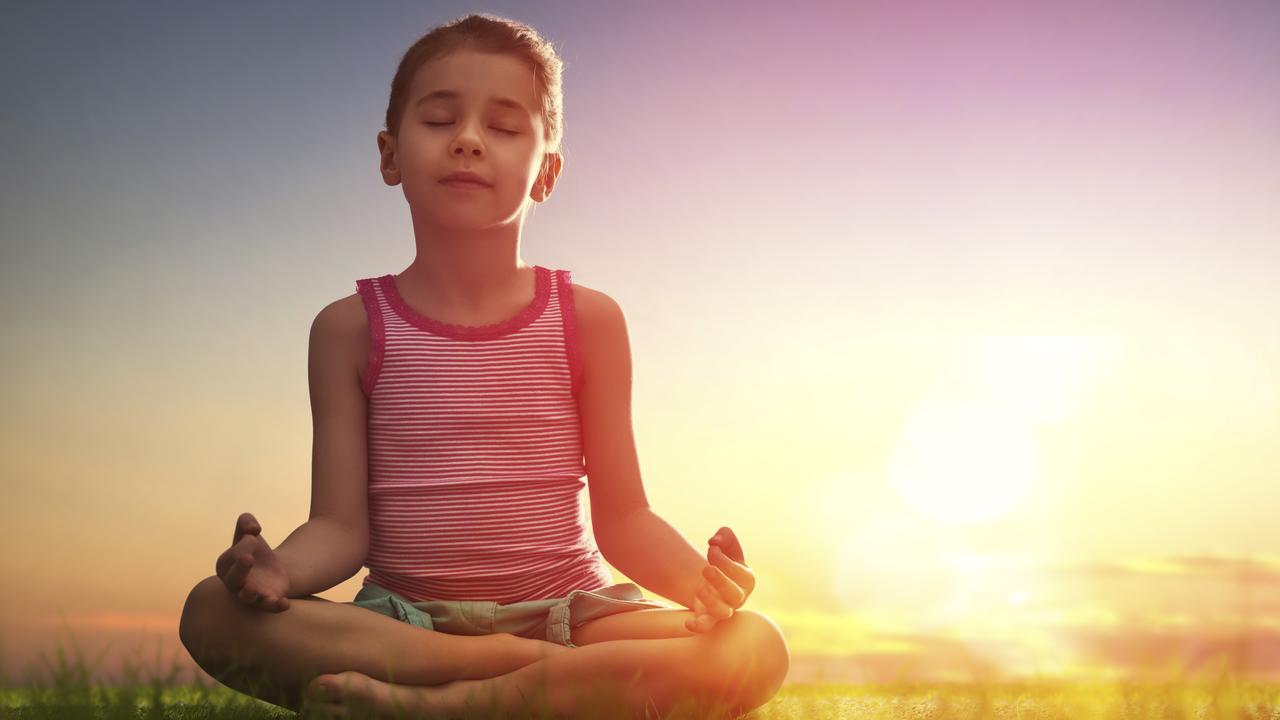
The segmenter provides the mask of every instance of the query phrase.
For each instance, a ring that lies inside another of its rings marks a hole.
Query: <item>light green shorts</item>
[[[460,635],[483,635],[497,633],[508,633],[527,638],[542,639],[572,648],[577,647],[570,640],[570,629],[597,618],[628,611],[672,607],[661,602],[644,598],[640,587],[633,583],[619,583],[595,590],[572,590],[565,597],[534,600],[503,604],[492,601],[458,600],[430,600],[413,602],[396,593],[374,584],[365,585],[350,603],[425,629]]]

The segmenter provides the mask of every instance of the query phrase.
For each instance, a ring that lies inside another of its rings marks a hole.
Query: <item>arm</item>
[[[700,581],[702,568],[709,563],[677,530],[651,510],[644,493],[631,426],[631,362],[629,341],[622,310],[608,295],[573,284],[572,288],[578,323],[584,378],[577,398],[582,425],[584,454],[589,481],[592,523],[597,544],[607,560],[638,585],[691,609],[694,605],[694,591]]]
[[[602,553],[617,568],[640,585],[689,609],[694,609],[694,592],[700,580],[702,568],[708,565],[707,561],[687,540],[682,534],[648,507],[642,507],[620,519],[609,522],[604,533],[597,527],[596,534]],[[593,525],[597,522],[593,512]],[[605,538],[609,538],[607,548]]]
[[[303,597],[326,590],[353,576],[363,565],[368,547],[366,402],[359,384],[358,359],[366,355],[370,344],[367,321],[358,295],[354,295],[321,309],[311,327],[308,368],[313,425],[311,517],[275,549],[290,578],[289,597]]]
[[[275,548],[275,553],[284,567],[289,581],[288,598],[307,597],[331,588],[353,576],[363,566],[364,552],[358,550],[357,539],[344,525],[324,516],[316,516],[301,525]]]

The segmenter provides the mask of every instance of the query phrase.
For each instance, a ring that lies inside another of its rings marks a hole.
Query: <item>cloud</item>
[[[1245,632],[1190,628],[1180,629],[1118,628],[1076,628],[1060,634],[1061,639],[1070,643],[1083,662],[1134,672],[1165,672],[1178,668],[1185,674],[1200,674],[1225,669],[1237,675],[1273,679],[1280,678],[1280,632],[1264,629]]]
[[[1280,556],[1270,555],[1236,556],[1186,555],[1071,564],[1046,564],[1045,569],[1051,573],[1063,576],[1079,575],[1102,578],[1123,577],[1184,576],[1238,580],[1243,582],[1263,584],[1280,584]]]

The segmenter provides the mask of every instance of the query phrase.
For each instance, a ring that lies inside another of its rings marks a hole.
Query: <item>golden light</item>
[[[999,516],[1011,510],[1027,492],[1036,472],[1036,447],[1030,431],[1022,420],[996,407],[976,404],[954,404],[919,408],[909,419],[889,461],[888,474],[891,485],[912,507],[932,519],[944,522],[978,522]]]
[[[1079,413],[1086,394],[1097,387],[1101,374],[1117,355],[1109,338],[1082,336],[991,336],[979,338],[936,378],[924,404],[910,416],[888,462],[888,477],[894,489],[915,509],[937,521],[965,523],[987,521],[1012,511],[1037,479],[1038,449],[1034,434],[1036,425],[1062,422]]]
[[[969,358],[973,375],[978,379],[989,402],[1012,414],[1034,423],[1057,423],[1078,412],[1087,389],[1096,384],[1099,374],[1114,357],[1115,351],[1107,338],[1084,336],[990,336],[978,339],[972,347]]]
[[[859,617],[883,629],[935,628],[950,624],[965,611],[965,592],[960,592],[963,579],[957,571],[958,562],[969,553],[958,538],[912,515],[891,512],[875,516],[846,531],[834,554],[833,586],[843,606],[858,613]]]

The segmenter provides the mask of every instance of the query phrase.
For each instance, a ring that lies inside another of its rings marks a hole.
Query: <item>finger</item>
[[[746,564],[743,551],[741,545],[736,536],[730,534],[727,539],[721,536],[716,536],[719,538],[716,545],[731,559],[739,563]]]
[[[698,632],[708,632],[721,619],[718,615],[727,613],[726,617],[732,615],[732,610],[723,605],[723,600],[719,601],[722,606],[721,609],[713,609],[717,600],[716,593],[705,580],[695,586],[694,604],[694,621]]]
[[[259,535],[261,532],[261,525],[251,513],[244,513],[242,516],[242,537],[245,535]]]
[[[685,626],[693,632],[702,632],[698,619],[707,613],[705,605],[700,598],[696,590],[692,609],[693,615],[686,619]]]
[[[713,546],[708,552],[708,558],[710,563],[722,571],[748,594],[755,588],[755,578],[754,573],[748,566],[736,562],[728,556],[717,546]]]
[[[729,527],[725,526],[720,528],[709,541],[710,544],[719,546],[723,549],[727,556],[739,563],[746,563],[741,545],[737,537]]]
[[[703,575],[725,603],[735,609],[740,608],[745,602],[747,595],[742,588],[733,581],[721,570],[714,566],[706,566],[703,571]]]
[[[709,614],[719,620],[727,619],[733,615],[733,609],[718,594],[710,585],[699,585],[698,594],[706,607]]]
[[[694,614],[685,619],[685,628],[692,633],[700,633],[704,630],[698,622],[698,620],[702,615]]]
[[[708,614],[701,616],[697,619],[699,630],[702,632],[708,632],[713,629],[717,621],[713,615]]]
[[[704,613],[699,613],[686,620],[686,628],[693,632],[701,634],[710,630],[715,624],[714,620],[711,616]]]
[[[253,557],[252,553],[242,552],[238,552],[236,556],[236,561],[227,572],[227,577],[224,581],[231,592],[240,592],[244,587],[244,579],[248,578],[248,573],[253,567]]]
[[[251,513],[246,512],[241,514],[237,520],[232,544],[233,546],[241,540],[244,535],[249,534],[256,534],[260,533],[261,529],[260,525]]]
[[[233,549],[229,548],[220,555],[216,561],[215,566],[215,571],[217,576],[224,579],[231,565],[235,560]]]
[[[242,587],[237,596],[240,601],[246,604],[252,605],[258,602],[261,597],[259,593],[250,590],[246,587]]]
[[[253,555],[253,550],[257,545],[257,538],[253,536],[242,537],[242,538],[218,556],[218,578],[225,578],[241,555]]]
[[[248,573],[252,567],[253,561],[251,556],[239,556],[229,571],[225,581],[225,583],[231,591],[237,593],[243,589],[246,583]]]
[[[215,564],[216,575],[226,581],[236,562],[242,555],[251,554],[252,548],[246,548],[245,543],[240,543],[225,550],[218,558]]]

